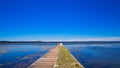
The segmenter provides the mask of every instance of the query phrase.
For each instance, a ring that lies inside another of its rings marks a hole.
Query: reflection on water
[[[79,45],[68,45],[66,46],[71,52],[75,57],[79,61],[86,67],[84,68],[120,68],[120,58],[119,60],[120,56],[120,44],[83,44],[85,45],[81,44]]]
[[[75,57],[79,61],[86,67],[84,68],[120,68],[120,44],[81,44],[75,43],[77,44],[73,43],[67,44],[64,43],[65,47],[68,48]],[[3,44],[5,45],[1,44],[0,45],[0,68],[26,68],[37,59],[46,53],[58,43],[46,43],[42,44],[42,43],[40,44]]]
[[[0,45],[0,68],[27,68],[27,66],[34,62],[34,61],[43,55],[48,52],[49,49],[53,48],[56,44],[3,44],[5,45],[1,44]]]

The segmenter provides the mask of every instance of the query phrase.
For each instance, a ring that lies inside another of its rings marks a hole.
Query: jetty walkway
[[[59,44],[53,48],[46,54],[44,55],[29,66],[28,68],[84,68],[83,65],[78,62],[74,57],[75,56],[71,56],[73,55],[64,47],[62,43]]]

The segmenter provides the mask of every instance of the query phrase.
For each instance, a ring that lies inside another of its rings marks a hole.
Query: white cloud
[[[10,41],[8,40],[13,41],[120,41],[120,37],[98,37],[100,38],[95,37],[91,37],[85,38],[87,37],[72,36],[64,36],[50,35],[43,36],[35,35],[26,35],[22,36],[16,36],[12,37],[0,38],[0,40],[6,40]]]
[[[107,37],[103,38],[83,38],[77,40],[81,41],[120,41],[120,37]]]

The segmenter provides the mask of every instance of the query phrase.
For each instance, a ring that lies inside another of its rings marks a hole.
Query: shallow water
[[[69,49],[70,51],[75,57],[79,62],[85,66],[85,68],[120,68],[120,44],[80,44],[76,43],[72,44],[73,43],[68,44],[64,43],[65,47]],[[58,43],[40,43],[38,44],[0,44],[0,68],[26,68],[32,63],[40,57],[46,53]]]
[[[0,68],[26,68],[32,63],[40,57],[46,53],[57,44],[0,44]]]
[[[79,62],[85,66],[85,68],[120,68],[120,44],[80,44],[78,45],[66,45],[66,46],[75,57]]]

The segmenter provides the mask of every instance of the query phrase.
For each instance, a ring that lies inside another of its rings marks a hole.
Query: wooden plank
[[[59,45],[57,46],[52,49],[46,54],[44,55],[32,64],[27,68],[53,68],[56,62],[58,55],[60,46]]]

